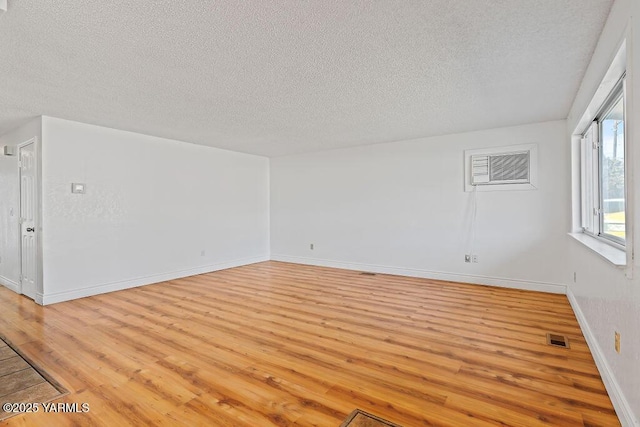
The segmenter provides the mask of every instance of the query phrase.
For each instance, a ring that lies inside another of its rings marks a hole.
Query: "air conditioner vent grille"
[[[503,182],[508,181],[529,182],[529,152],[525,153],[513,153],[498,155],[494,155],[490,156],[490,182],[494,182],[499,181]]]
[[[522,152],[500,153],[484,155],[475,155],[471,157],[472,177],[472,185],[479,185],[514,184],[530,183],[530,151]]]

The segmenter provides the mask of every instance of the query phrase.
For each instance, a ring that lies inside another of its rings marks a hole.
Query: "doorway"
[[[21,293],[34,300],[36,299],[38,278],[37,212],[38,208],[37,187],[37,163],[35,138],[23,143],[18,146],[19,163],[20,219],[20,281]]]

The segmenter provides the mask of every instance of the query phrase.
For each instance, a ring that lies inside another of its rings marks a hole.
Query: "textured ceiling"
[[[613,1],[609,0],[361,0],[197,1],[9,0],[8,11],[0,15],[0,135],[36,115],[47,115],[234,150],[270,156],[414,138],[565,118]]]

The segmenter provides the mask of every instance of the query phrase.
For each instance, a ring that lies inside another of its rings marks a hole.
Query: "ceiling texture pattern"
[[[609,11],[613,0],[361,0],[197,1],[9,0],[8,11],[0,15],[0,135],[34,116],[46,115],[254,154],[274,156],[446,134],[566,118]]]

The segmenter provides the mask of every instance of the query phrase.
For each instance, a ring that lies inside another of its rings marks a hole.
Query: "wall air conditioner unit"
[[[523,152],[483,155],[474,155],[471,157],[472,169],[472,185],[479,185],[514,184],[530,182],[530,153],[527,151]]]
[[[465,150],[465,191],[525,190],[537,189],[537,144],[532,144],[470,150]]]

